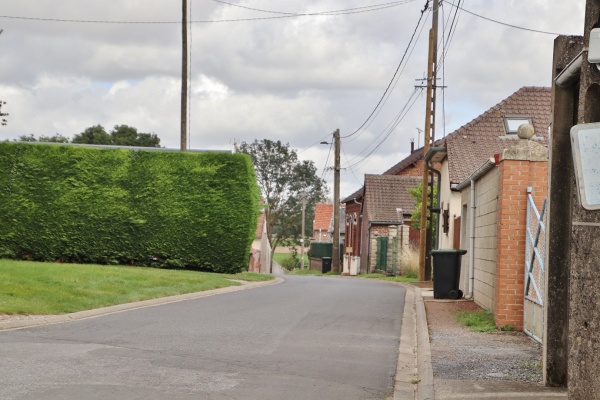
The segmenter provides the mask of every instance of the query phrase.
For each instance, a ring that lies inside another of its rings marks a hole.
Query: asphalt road
[[[0,332],[0,399],[7,400],[77,400],[122,399],[126,400],[251,399],[385,399],[393,389],[404,302],[405,289],[400,286],[373,280],[326,277],[302,277],[288,276],[283,284],[135,310],[74,322],[10,331]]]

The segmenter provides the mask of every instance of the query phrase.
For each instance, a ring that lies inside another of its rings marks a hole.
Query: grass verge
[[[484,311],[462,311],[456,313],[456,318],[459,323],[465,326],[469,327],[470,330],[474,332],[490,332],[496,330],[493,314],[488,311],[482,310]]]
[[[0,314],[38,314],[55,315],[156,298],[241,285],[231,280],[258,281],[273,279],[273,276],[248,273],[234,274],[220,274],[183,270],[172,270],[136,267],[46,263],[5,260],[0,260]]]
[[[361,274],[363,275],[358,275],[358,277],[370,279],[378,279],[388,281],[407,283],[413,283],[418,282],[418,279],[416,278],[411,277],[407,276],[387,276],[383,274]]]
[[[319,276],[323,275],[321,271],[314,270],[310,270],[307,268],[303,269],[295,269],[291,271],[288,272],[289,275],[303,275],[307,276],[310,275]]]

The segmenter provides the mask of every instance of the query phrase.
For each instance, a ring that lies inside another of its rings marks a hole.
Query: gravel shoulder
[[[480,307],[472,301],[450,301],[426,300],[425,304],[431,344],[433,373],[436,380],[506,381],[540,383],[542,379],[542,346],[521,332],[505,332],[499,331],[488,333],[472,332],[456,322],[455,313],[461,311],[480,311]]]

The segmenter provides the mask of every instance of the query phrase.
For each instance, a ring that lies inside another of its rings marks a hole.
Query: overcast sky
[[[190,9],[190,149],[232,149],[234,141],[281,140],[297,150],[302,159],[312,159],[331,186],[333,174],[324,168],[331,147],[318,142],[331,140],[331,132],[340,128],[342,139],[342,198],[361,187],[365,173],[381,173],[408,155],[412,138],[417,147],[423,144],[417,129],[424,129],[425,92],[415,87],[426,74],[428,30],[431,26],[431,12],[425,12],[418,26],[425,0],[232,0],[191,0]],[[181,0],[24,0],[2,2],[0,21],[0,99],[7,102],[2,111],[10,113],[8,125],[0,128],[0,141],[28,134],[72,136],[97,123],[110,130],[115,124],[128,124],[142,132],[157,133],[164,147],[179,148],[181,79]],[[529,29],[564,34],[582,34],[585,0],[462,0],[459,5],[465,9],[455,16],[457,0],[444,1],[440,11],[440,43],[449,43],[440,76],[446,89],[438,91],[437,138],[454,131],[523,86],[551,86],[551,67],[554,35],[522,30],[492,22],[486,18]],[[372,113],[391,81],[390,95],[366,126],[354,134]],[[395,80],[391,80],[405,52],[407,53]],[[447,34],[452,24],[454,33],[449,42]],[[412,46],[406,51],[414,32]]]

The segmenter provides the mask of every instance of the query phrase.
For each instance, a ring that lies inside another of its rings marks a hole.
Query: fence
[[[543,343],[544,321],[545,263],[545,244],[546,226],[545,222],[546,200],[544,200],[541,211],[538,211],[530,191],[528,189],[527,221],[526,238],[525,279],[524,302],[524,332],[539,342]]]

